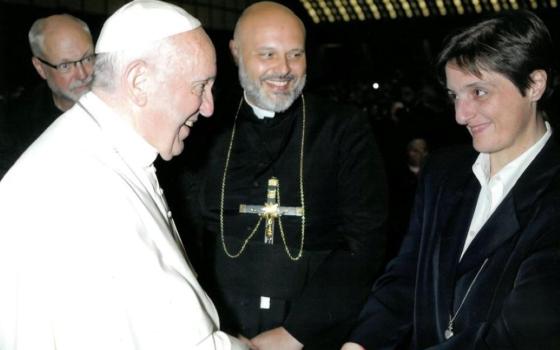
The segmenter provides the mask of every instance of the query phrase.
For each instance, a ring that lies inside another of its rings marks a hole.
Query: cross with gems
[[[283,215],[292,216],[303,216],[303,208],[299,207],[285,207],[279,206],[278,196],[279,186],[278,178],[272,177],[268,181],[268,186],[267,191],[266,202],[264,206],[254,205],[250,205],[240,204],[239,213],[257,214],[265,219],[265,229],[264,242],[267,244],[273,244],[274,234],[274,220]]]

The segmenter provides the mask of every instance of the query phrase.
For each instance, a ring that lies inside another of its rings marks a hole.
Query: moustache
[[[81,80],[75,80],[70,83],[69,88],[70,90],[83,87],[89,87],[93,79],[93,76],[91,75],[86,78],[87,79]]]
[[[276,74],[271,74],[261,77],[261,81],[267,80],[271,80],[283,82],[285,81],[288,82],[295,79],[296,77],[292,74],[280,74],[282,75]]]

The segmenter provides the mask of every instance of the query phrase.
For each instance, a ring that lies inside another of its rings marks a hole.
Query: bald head
[[[79,19],[67,14],[61,14],[39,19],[33,24],[29,32],[29,43],[33,54],[32,63],[37,72],[47,83],[52,92],[53,102],[59,110],[66,111],[85,93],[89,91],[92,79],[94,58],[92,38],[87,24]]]
[[[233,38],[230,42],[230,49],[239,69],[239,79],[249,103],[262,109],[275,112],[281,112],[289,108],[302,92],[306,78],[305,29],[302,21],[288,8],[275,2],[266,1],[256,3],[250,6],[243,12],[236,25]]]
[[[85,22],[73,16],[66,14],[60,14],[38,19],[32,25],[29,32],[28,37],[32,53],[36,56],[41,56],[45,55],[51,44],[59,40],[64,37],[69,37],[76,41],[84,41],[93,46],[92,40],[89,28]]]
[[[283,27],[291,27],[300,31],[305,38],[305,27],[302,21],[287,7],[278,3],[269,1],[263,1],[255,3],[244,10],[235,27],[234,34],[234,40],[241,40],[252,31],[257,31],[269,27],[273,27],[279,29]]]

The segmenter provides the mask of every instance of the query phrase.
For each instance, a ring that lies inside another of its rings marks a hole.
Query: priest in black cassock
[[[384,228],[386,217],[386,190],[384,170],[367,119],[359,110],[302,94],[306,76],[305,29],[300,19],[288,8],[274,2],[259,2],[247,8],[238,21],[230,48],[238,67],[242,91],[228,93],[237,97],[229,110],[218,104],[218,115],[211,119],[225,125],[214,133],[210,154],[197,177],[198,183],[190,207],[202,217],[205,255],[199,271],[203,284],[217,305],[223,329],[250,338],[259,349],[339,349],[371,287],[372,281],[382,262],[385,241]]]

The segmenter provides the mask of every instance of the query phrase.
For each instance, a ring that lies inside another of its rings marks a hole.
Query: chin
[[[168,161],[172,159],[173,157],[173,155],[166,153],[165,154],[161,153],[160,152],[160,156],[163,160]]]
[[[184,149],[184,145],[181,141],[181,144],[173,148],[169,156],[169,160],[170,159],[183,153]]]
[[[481,153],[485,153],[490,154],[495,152],[497,148],[490,145],[478,144],[480,143],[473,142],[473,147],[477,152]]]

